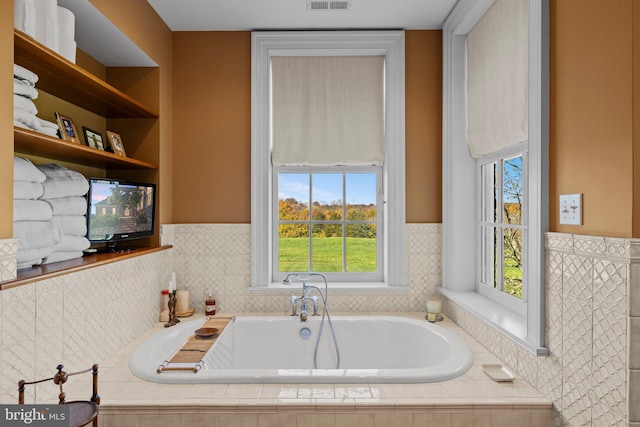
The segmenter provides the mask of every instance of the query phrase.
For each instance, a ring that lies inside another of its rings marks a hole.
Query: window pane
[[[496,205],[497,194],[496,181],[496,173],[497,165],[495,162],[487,164],[481,166],[481,196],[482,200],[481,213],[481,222],[496,222],[497,218]]]
[[[522,162],[522,156],[518,156],[503,160],[503,222],[511,224],[522,224],[522,215],[523,185]]]
[[[309,271],[309,228],[308,224],[279,224],[278,251],[278,269],[282,272],[304,272]]]
[[[348,224],[346,227],[346,272],[375,272],[377,263],[377,249],[376,224]]]
[[[342,255],[343,253],[342,224],[313,224],[312,249],[312,271],[319,272],[342,272]]]
[[[342,199],[343,189],[343,174],[312,174],[312,217],[314,221],[331,220],[341,220],[343,215]]]
[[[494,267],[493,269],[495,255],[494,250],[494,238],[495,228],[491,227],[482,227],[481,230],[481,282],[487,284],[494,286]]]
[[[278,173],[279,220],[309,220],[309,174]]]
[[[346,196],[347,220],[376,220],[376,173],[359,173],[357,174],[346,174]]]
[[[499,240],[499,236],[500,230],[497,228],[493,228],[492,260],[491,264],[493,267],[493,287],[496,289],[500,289],[500,276],[498,273],[498,265],[500,262],[501,258],[499,255],[499,247],[500,249]]]
[[[503,232],[504,234],[504,286],[503,291],[518,298],[522,299],[522,229],[505,228]]]

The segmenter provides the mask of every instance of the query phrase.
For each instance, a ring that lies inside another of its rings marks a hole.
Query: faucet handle
[[[319,296],[315,295],[309,298],[313,301],[313,316],[318,316],[318,297]]]

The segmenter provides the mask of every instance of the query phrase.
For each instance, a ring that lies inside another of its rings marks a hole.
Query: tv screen
[[[88,208],[87,217],[87,238],[93,243],[112,243],[122,240],[128,240],[149,237],[154,234],[154,229],[156,185],[151,183],[137,183],[114,179],[96,178],[89,178]]]

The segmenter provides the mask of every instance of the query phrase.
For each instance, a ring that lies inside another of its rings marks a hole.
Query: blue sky
[[[375,203],[376,197],[376,191],[375,187],[376,177],[374,173],[348,173],[346,176],[347,181],[346,190],[346,201],[350,204],[370,204]],[[314,201],[323,202],[330,202],[338,200],[342,200],[342,174],[330,173],[315,173],[313,176],[313,197]],[[307,203],[309,196],[309,174],[280,173],[278,187],[279,199],[294,198],[299,201]]]

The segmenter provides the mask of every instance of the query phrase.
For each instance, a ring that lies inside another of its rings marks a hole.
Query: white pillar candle
[[[441,312],[441,301],[439,300],[433,299],[429,299],[426,304],[427,312],[428,313],[440,314]]]
[[[185,290],[181,290],[176,292],[176,314],[181,314],[187,312],[190,308],[190,296],[189,291]]]

